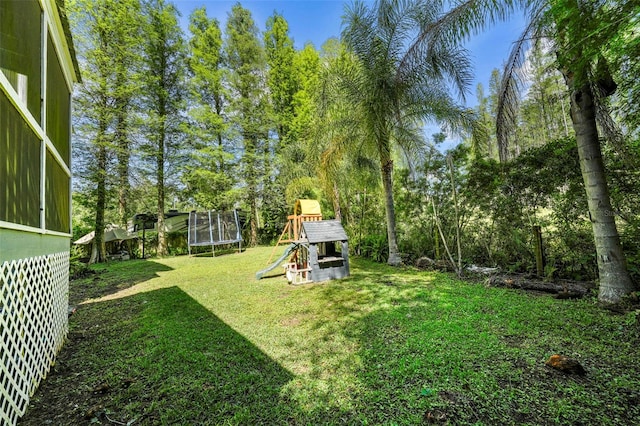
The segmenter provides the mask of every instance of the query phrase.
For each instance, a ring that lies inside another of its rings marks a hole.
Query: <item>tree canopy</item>
[[[249,8],[234,4],[223,23],[210,17],[204,7],[193,10],[184,29],[173,4],[158,0],[73,0],[69,5],[83,76],[74,107],[74,201],[83,206],[73,218],[76,232],[103,229],[108,222],[124,224],[133,213],[150,213],[161,221],[166,210],[240,210],[245,240],[252,244],[272,244],[278,239],[295,198],[318,198],[325,217],[341,219],[356,253],[395,265],[426,257],[461,273],[465,264],[477,263],[557,278],[600,279],[600,300],[611,303],[633,290],[639,276],[640,245],[634,236],[640,228],[637,169],[640,153],[637,108],[638,7],[633,1],[534,1],[512,0],[444,2],[439,0],[352,2],[345,6],[342,37],[328,40],[323,46],[295,45],[285,13],[275,12],[263,22],[256,22]],[[473,66],[463,43],[499,21],[508,20],[516,10],[524,10],[529,22],[502,70],[494,70],[491,80],[472,88]],[[161,233],[153,236],[157,254],[180,253],[180,244]],[[540,227],[544,242],[543,268],[536,264],[532,227]],[[463,141],[448,152],[441,146],[445,138]],[[97,238],[94,260],[104,260],[104,246]],[[464,106],[471,88],[477,90],[475,107]],[[427,124],[441,129],[433,135],[426,134]]]

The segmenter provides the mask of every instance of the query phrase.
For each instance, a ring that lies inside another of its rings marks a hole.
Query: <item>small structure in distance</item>
[[[215,256],[215,246],[219,245],[232,244],[237,243],[239,252],[241,251],[242,236],[241,235],[241,228],[237,210],[222,212],[211,211],[203,212],[192,211],[189,215],[188,236],[188,244],[189,256],[192,252],[192,247],[207,246],[211,246],[212,250],[212,256]]]
[[[281,242],[290,242],[283,255],[265,269],[256,273],[257,279],[261,279],[266,273],[274,269],[286,259],[290,258],[284,266],[287,279],[291,284],[301,284],[343,278],[349,276],[348,237],[340,222],[336,220],[323,220],[318,201],[312,200],[298,200],[294,206],[294,214],[289,216],[283,232],[274,251]]]
[[[131,255],[127,246],[123,245],[123,242],[139,238],[136,234],[129,232],[125,229],[114,224],[108,224],[105,228],[103,235],[103,242],[105,243],[106,247],[107,256],[109,260],[129,260]],[[84,256],[90,256],[91,246],[95,237],[95,231],[90,232],[72,243],[84,247]]]

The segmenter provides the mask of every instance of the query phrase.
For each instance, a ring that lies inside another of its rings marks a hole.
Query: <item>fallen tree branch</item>
[[[495,275],[487,279],[487,285],[493,287],[513,288],[518,289],[536,291],[555,294],[557,298],[581,298],[597,287],[594,283],[588,282],[571,281],[565,280],[553,282],[548,282],[529,279],[524,276],[514,275]]]

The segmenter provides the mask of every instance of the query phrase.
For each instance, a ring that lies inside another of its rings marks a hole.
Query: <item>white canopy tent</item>
[[[110,224],[105,229],[103,239],[104,243],[111,242],[115,242],[133,239],[137,238],[137,235],[133,233],[130,233],[126,230],[116,225]],[[86,245],[92,243],[94,239],[95,235],[95,230],[74,241],[74,244],[79,245]]]

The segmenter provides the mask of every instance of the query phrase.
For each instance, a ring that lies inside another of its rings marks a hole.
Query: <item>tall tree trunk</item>
[[[97,181],[96,210],[94,233],[94,238],[92,248],[92,252],[89,263],[98,263],[106,261],[106,251],[105,244],[103,239],[105,226],[104,218],[106,205],[106,199],[107,153],[107,149],[105,144],[106,122],[102,119],[99,125],[99,132],[97,138],[98,143],[97,164],[97,169],[96,173]]]
[[[452,198],[454,206],[455,220],[456,241],[457,247],[457,262],[456,271],[458,276],[461,276],[462,270],[462,263],[461,234],[461,223],[457,193],[455,177],[454,176],[453,161],[451,155],[447,155],[447,163],[449,167],[450,177],[451,182],[452,186]]]
[[[97,106],[98,114],[98,126],[95,144],[97,146],[96,167],[96,202],[95,217],[94,238],[92,248],[92,252],[89,263],[98,263],[106,261],[106,250],[104,239],[105,219],[104,221],[107,197],[107,184],[106,186],[108,155],[106,143],[107,141],[107,131],[109,123],[108,117],[109,103],[107,77],[109,74],[108,70],[104,68],[104,63],[99,63],[99,73],[101,78],[98,95],[99,101]],[[106,50],[108,39],[103,28],[98,28],[98,40],[103,51]]]
[[[388,245],[389,252],[388,263],[389,265],[396,266],[400,265],[401,259],[398,251],[396,230],[395,213],[393,194],[392,174],[393,170],[393,160],[389,158],[390,154],[387,151],[383,156],[381,163],[381,168],[385,203],[385,207],[387,223]]]
[[[127,125],[126,121],[127,109],[126,105],[127,101],[121,100],[117,100],[116,113],[116,131],[114,136],[117,149],[117,157],[118,163],[117,167],[118,181],[118,214],[121,225],[126,225],[129,217],[128,199],[130,190],[129,177],[129,170],[130,150],[129,143],[127,139]]]
[[[256,246],[258,242],[258,220],[257,213],[258,215],[257,206],[257,178],[255,175],[255,154],[250,154],[251,158],[248,164],[250,170],[247,176],[247,194],[250,210],[249,214],[250,234],[248,246],[252,247]]]
[[[568,73],[567,84],[571,91],[571,116],[574,130],[576,134],[581,170],[588,202],[589,214],[593,229],[599,274],[600,283],[598,300],[605,303],[616,303],[620,301],[621,297],[633,291],[634,287],[627,270],[626,263],[615,221],[606,180],[595,116],[595,109],[592,91],[588,83],[582,83],[577,87],[573,88],[576,81],[587,82],[586,75],[576,76]]]
[[[258,242],[258,234],[257,229],[258,231],[257,204],[256,193],[255,189],[250,190],[254,195],[250,198],[250,238],[249,245],[252,247],[256,246]]]
[[[218,173],[222,173],[221,174],[225,172],[224,153],[224,148],[222,134],[221,132],[218,132],[217,136],[218,142]]]
[[[257,245],[258,239],[257,201],[258,195],[258,191],[257,187],[258,183],[258,179],[256,167],[257,165],[257,141],[253,135],[245,135],[245,161],[246,171],[245,173],[247,185],[247,196],[250,208],[249,217],[250,231],[249,246],[253,247]]]
[[[128,119],[132,92],[129,86],[132,75],[130,59],[125,52],[129,49],[123,47],[127,44],[126,31],[122,28],[118,28],[114,34],[105,35],[107,42],[115,47],[120,58],[112,64],[106,64],[109,70],[115,73],[115,78],[113,90],[113,107],[115,123],[114,142],[116,148],[118,191],[118,216],[119,224],[126,226],[130,212],[128,203],[130,194],[130,181],[129,181],[131,149],[128,132]],[[116,18],[116,25],[123,25],[117,23],[120,18]]]
[[[459,278],[461,275],[461,270],[456,263],[452,255],[447,243],[446,238],[443,231],[438,211],[434,201],[434,197],[430,197],[431,201],[434,218],[438,233],[443,243],[445,250],[453,269],[455,270]]]
[[[157,222],[158,236],[157,255],[161,257],[168,255],[168,247],[165,224],[165,218],[164,214],[165,208],[165,186],[164,182],[165,152],[165,140],[166,136],[165,132],[164,117],[161,117],[156,156],[157,166],[156,174],[157,186]]]
[[[339,221],[342,221],[342,214],[341,210],[339,192],[338,187],[336,182],[334,182],[333,185],[333,205],[334,209],[335,219]]]
[[[224,149],[224,145],[223,132],[221,128],[217,128],[216,133],[218,148],[218,173],[224,173],[225,171]],[[222,109],[223,101],[221,94],[215,93],[214,96],[214,103],[213,108],[216,112],[216,116],[221,118],[224,123],[224,120],[222,117],[223,107]]]

